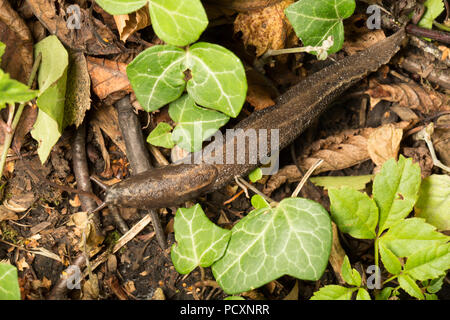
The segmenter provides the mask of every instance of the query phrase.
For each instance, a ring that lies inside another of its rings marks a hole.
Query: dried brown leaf
[[[289,45],[293,45],[292,41],[297,38],[293,36],[294,32],[284,13],[285,8],[294,2],[293,0],[285,0],[259,10],[249,12],[239,13],[234,23],[234,33],[242,32],[244,44],[247,46],[252,45],[256,47],[256,55],[259,56],[263,55],[268,49],[282,49]]]
[[[367,149],[372,160],[377,166],[381,166],[384,162],[392,158],[397,159],[401,141],[403,136],[403,130],[399,128],[392,124],[388,124],[381,127],[375,129],[370,135],[367,142]]]
[[[3,206],[4,205],[0,206],[0,222],[2,221],[11,220],[15,221],[19,219],[18,218],[17,214],[12,211]]]
[[[432,138],[433,144],[438,156],[439,160],[447,166],[450,166],[450,115],[446,115],[439,118],[437,122],[437,127],[434,131]]]
[[[95,94],[101,99],[106,99],[110,94],[115,94],[114,99],[116,101],[132,91],[132,89],[126,73],[126,69],[127,65],[123,63],[99,58],[88,57],[87,61],[88,65],[88,71],[92,81],[92,87]]]
[[[101,21],[90,15],[88,10],[82,9],[78,6],[74,12],[68,12],[64,1],[42,0],[28,0],[27,2],[34,14],[50,33],[55,35],[67,46],[72,49],[85,52],[85,53],[95,55],[104,55],[121,53],[121,49],[118,44],[115,36],[110,29],[105,26]]]
[[[117,110],[113,107],[109,105],[103,105],[100,107],[95,109],[91,119],[91,123],[99,126],[102,130],[119,148],[126,155],[126,150],[125,143],[122,136],[121,131],[118,125],[118,115]]]
[[[407,107],[412,109],[416,109],[425,114],[437,112],[448,111],[450,110],[450,97],[424,87],[420,86],[413,82],[388,85],[389,84],[380,84],[373,79],[370,83],[370,88],[366,92],[370,97],[372,109],[379,101],[383,100],[397,103],[401,107]]]
[[[37,105],[27,105],[24,109],[19,121],[18,125],[15,131],[12,146],[13,150],[20,150],[23,144],[25,136],[30,132],[37,118],[38,110]]]
[[[114,18],[120,36],[120,40],[125,42],[128,38],[131,35],[135,32],[148,26],[151,24],[148,6],[148,4],[137,11],[129,14],[121,15],[115,15]]]
[[[11,7],[7,0],[0,0],[0,41],[6,44],[6,49],[1,62],[1,68],[11,75],[11,77],[24,83],[26,83],[30,75],[33,62],[33,40],[30,30],[22,19]]]

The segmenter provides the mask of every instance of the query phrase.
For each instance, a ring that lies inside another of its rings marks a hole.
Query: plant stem
[[[2,153],[0,159],[0,178],[2,177],[4,168],[6,161],[7,156],[14,134],[16,128],[19,122],[22,113],[26,104],[27,103],[23,102],[19,106],[10,126],[10,132],[6,131],[4,141]],[[28,87],[31,87],[33,83],[35,78],[42,58],[41,54],[39,54],[34,63],[31,72],[30,77],[28,81]],[[10,111],[11,112],[15,111],[13,107]],[[13,116],[10,114],[10,118]]]
[[[377,236],[374,243],[374,251],[375,264],[377,268],[377,272],[376,270],[377,273],[379,269],[379,242],[379,237]]]
[[[384,285],[393,280],[397,278],[398,276],[399,275],[395,275],[391,277],[384,281],[383,284]]]

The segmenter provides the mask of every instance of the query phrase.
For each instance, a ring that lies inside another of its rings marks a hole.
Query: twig
[[[441,168],[441,169],[450,173],[450,167],[449,167],[445,165],[437,158],[431,138],[431,134],[433,133],[434,129],[434,125],[435,124],[431,123],[430,124],[419,132],[417,134],[417,138],[426,142],[427,145],[430,152],[433,163],[435,166]]]
[[[324,160],[323,159],[319,159],[306,173],[292,194],[291,197],[297,197],[303,186],[315,170],[322,164]]]
[[[235,179],[236,183],[243,189],[246,194],[247,198],[250,198],[248,194],[248,192],[247,188],[251,190],[255,193],[259,195],[264,198],[264,199],[270,203],[275,203],[277,202],[267,196],[252,185],[239,176],[236,176]]]
[[[11,128],[10,132],[6,131],[4,139],[3,148],[0,160],[0,178],[2,177],[5,164],[8,152],[11,145],[15,130],[18,124],[26,103],[21,103],[18,108],[11,123],[10,128]],[[41,53],[39,53],[33,65],[28,83],[27,82],[28,88],[32,86],[42,59]],[[9,116],[12,117],[12,115]]]
[[[448,44],[450,44],[450,33],[436,30],[422,28],[418,26],[413,24],[409,24],[406,28],[406,31],[411,34],[418,36],[429,38],[433,40]]]

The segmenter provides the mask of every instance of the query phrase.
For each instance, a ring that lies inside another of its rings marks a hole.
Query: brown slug
[[[401,43],[405,36],[405,32],[402,28],[397,33],[354,55],[349,56],[322,70],[308,77],[279,97],[274,106],[255,112],[237,125],[234,129],[242,129],[244,134],[247,130],[272,129],[279,129],[279,149],[286,147],[291,143],[339,96],[355,83],[388,62],[400,48]],[[106,193],[105,204],[111,204],[124,207],[140,207],[155,208],[172,206],[194,198],[201,194],[211,192],[225,186],[236,176],[245,175],[256,167],[259,163],[250,163],[248,149],[246,148],[246,161],[242,164],[234,160],[232,164],[223,164],[213,163],[212,159],[217,159],[218,153],[225,157],[227,150],[235,149],[236,139],[216,140],[206,147],[213,148],[215,153],[203,156],[203,163],[195,164],[170,165],[133,176],[114,185]],[[270,151],[270,137],[267,142]]]

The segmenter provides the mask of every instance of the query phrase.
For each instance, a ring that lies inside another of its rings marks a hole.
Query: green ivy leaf
[[[357,293],[356,300],[371,300],[370,294],[363,288],[359,288]]]
[[[321,277],[327,265],[331,247],[332,235],[330,218],[326,210],[319,204],[310,200],[299,198],[288,198],[281,201],[276,208],[266,208],[253,210],[233,227],[230,243],[224,256],[212,265],[212,270],[216,280],[226,293],[232,294],[254,289],[282,276],[287,275],[305,280],[316,280]]]
[[[127,14],[135,11],[139,9],[145,5],[149,0],[96,0],[96,3],[102,7],[106,11],[112,15],[116,15]]]
[[[450,176],[446,175],[431,175],[422,181],[419,193],[419,197],[415,205],[415,216],[423,218],[429,223],[438,228],[438,230],[450,230]]]
[[[395,275],[400,274],[402,267],[401,263],[394,253],[387,248],[386,247],[383,243],[380,243],[379,248],[381,259],[386,270],[393,275]]]
[[[375,177],[373,187],[373,196],[379,208],[379,216],[378,235],[391,226],[408,215],[411,211],[417,199],[421,181],[421,176],[419,164],[413,164],[412,159],[406,159],[401,155],[398,162],[392,159],[385,162],[381,170]]]
[[[197,266],[208,267],[223,255],[230,238],[231,232],[217,226],[207,218],[199,204],[189,208],[179,208],[176,213],[174,220],[175,240],[178,242],[172,246],[171,253],[171,257],[174,265],[177,271],[182,274],[186,274],[194,270]]]
[[[155,146],[158,146],[170,149],[174,147],[175,145],[174,141],[172,139],[172,133],[171,135],[172,128],[169,124],[164,122],[160,122],[156,127],[149,135],[147,139],[147,142]]]
[[[252,206],[256,209],[270,208],[270,204],[261,196],[257,194],[253,196],[252,195],[251,202]]]
[[[421,290],[414,280],[410,276],[402,274],[398,276],[398,280],[401,288],[407,292],[410,295],[418,299],[423,300],[424,296]]]
[[[320,46],[329,36],[333,36],[334,40],[334,44],[328,51],[329,54],[339,51],[342,47],[344,40],[344,31],[343,20],[351,16],[355,9],[356,5],[354,0],[343,0],[339,1],[331,0],[317,0],[313,1],[307,0],[300,0],[286,8],[285,13],[294,30],[305,46]]]
[[[446,273],[450,268],[450,244],[436,245],[436,244],[430,247],[426,247],[413,254],[408,258],[403,271],[415,279],[423,281],[429,279],[434,279],[446,274]]]
[[[192,78],[188,81],[187,90],[190,96],[194,99],[196,103],[204,107],[220,111],[233,118],[239,114],[245,101],[247,89],[247,85],[244,67],[239,58],[233,53],[225,48],[218,45],[201,42],[195,44],[189,48],[186,58],[186,67],[191,70]]]
[[[353,292],[354,292],[358,289],[356,288],[348,288],[337,285],[328,285],[323,287],[319,290],[315,292],[314,293],[310,300],[351,300]]]
[[[425,222],[424,219],[416,218],[408,218],[410,219],[403,220],[391,227],[380,239],[380,245],[384,245],[388,249],[392,251],[397,257],[408,257],[420,250],[435,245],[444,244],[448,241],[448,237],[441,233],[437,232],[435,227]]]
[[[208,24],[208,19],[206,13],[200,0],[150,0],[149,3],[150,14],[153,28],[158,37],[167,43],[179,46],[185,46],[198,40],[200,36],[206,28]]]
[[[429,29],[432,29],[433,23],[433,22],[444,10],[444,4],[442,0],[427,0],[424,4],[426,11],[425,13],[418,24],[421,27]]]
[[[331,204],[330,209],[333,221],[334,221],[342,232],[348,233],[355,238],[364,239],[374,239],[376,235],[375,230],[378,220],[378,209],[374,201],[366,194],[347,187],[340,189],[331,189],[328,191]]]
[[[333,176],[315,177],[311,177],[309,180],[317,186],[323,187],[326,190],[333,189],[331,188],[339,189],[343,187],[347,187],[351,188],[355,190],[361,190],[365,189],[367,183],[368,183],[373,179],[374,175],[365,175],[361,176]]]
[[[262,179],[263,176],[261,168],[257,167],[259,168],[254,169],[248,176],[251,182],[255,183],[261,179]]]
[[[33,138],[39,142],[38,153],[42,164],[46,161],[51,150],[54,145],[58,140],[63,130],[66,86],[67,82],[67,72],[69,60],[67,51],[56,36],[49,36],[35,45],[35,55],[42,54],[42,60],[38,75],[38,79],[40,94],[37,100],[39,111],[38,117],[31,132]]]
[[[185,51],[174,46],[168,45],[159,45],[148,48],[141,53],[127,66],[127,74],[134,91],[137,99],[146,112],[154,111],[171,102],[179,98],[182,94],[186,85],[184,78],[184,69]]]
[[[202,142],[209,138],[216,133],[218,129],[224,125],[229,121],[229,117],[219,112],[198,107],[189,95],[185,95],[169,105],[169,114],[173,121],[177,124],[172,133],[172,138],[175,143],[186,151],[194,152],[202,149]]]
[[[0,263],[0,300],[20,300],[21,298],[20,290],[18,280],[17,268],[9,264],[4,263]]]

